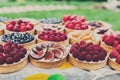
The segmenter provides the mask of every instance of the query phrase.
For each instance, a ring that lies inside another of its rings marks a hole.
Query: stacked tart
[[[55,42],[60,44],[64,44],[66,47],[69,43],[69,40],[68,36],[64,33],[62,32],[58,32],[54,30],[50,30],[52,31],[43,31],[42,33],[38,34],[37,39],[37,43],[46,42],[46,41]]]
[[[22,45],[11,43],[13,42],[7,42],[3,45],[0,44],[0,73],[7,73],[14,72],[20,70],[26,66],[28,61],[27,58],[27,51]]]
[[[8,41],[10,41],[14,43],[18,43],[22,45],[26,48],[28,49],[29,48],[36,43],[36,41],[35,36],[32,35],[28,33],[11,33],[9,34],[5,34],[1,36],[1,40],[3,44],[4,43]]]
[[[63,22],[65,27],[65,31],[67,34],[71,32],[76,31],[87,30],[89,28],[87,23],[86,22],[86,18],[85,17],[75,16],[68,15],[63,17]]]
[[[4,34],[4,32],[5,24],[1,22],[0,23],[0,35]]]
[[[80,43],[76,43],[71,46],[69,56],[69,62],[75,66],[82,69],[89,70],[94,70],[99,69],[103,67],[105,67],[106,63],[107,63],[107,59],[108,59],[106,50],[101,47],[97,44],[94,44],[90,42],[87,43],[83,41],[80,41]]]
[[[120,71],[120,45],[118,45],[110,54],[108,63],[110,67],[118,71]]]
[[[35,33],[35,29],[33,24],[28,21],[25,21],[21,19],[17,20],[12,20],[7,23],[6,22],[6,26],[5,33],[7,34],[15,32],[19,32],[24,33],[25,32],[33,34]]]
[[[30,61],[34,66],[42,68],[52,68],[60,66],[66,61],[67,54],[68,54],[66,49],[65,46],[62,45],[57,43],[50,42],[46,42],[46,43],[37,44],[31,48],[30,53],[29,51],[30,57]]]
[[[36,34],[37,34],[43,31],[54,30],[61,32],[64,32],[64,27],[62,25],[62,19],[60,18],[44,18],[46,19],[41,19],[40,21],[40,25],[37,26],[36,30]]]

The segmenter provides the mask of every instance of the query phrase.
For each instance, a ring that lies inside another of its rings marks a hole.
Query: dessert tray
[[[46,18],[38,20],[26,18],[13,19],[5,20],[8,18],[3,19],[0,22],[0,76],[0,80],[54,80],[58,80],[56,79],[45,78],[45,75],[50,76],[50,75],[59,74],[65,77],[65,78],[60,80],[116,80],[120,79],[120,32],[112,30],[112,25],[106,22],[97,20],[95,21],[87,21],[85,16],[69,15],[67,15],[62,18]],[[40,75],[42,76],[40,79]]]

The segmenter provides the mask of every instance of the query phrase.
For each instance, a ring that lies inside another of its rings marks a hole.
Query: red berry
[[[116,49],[120,54],[120,46],[119,44],[116,48]]]
[[[116,61],[119,65],[120,63],[120,55],[116,58]]]
[[[20,56],[18,54],[13,57],[15,62],[21,61],[20,60]]]
[[[16,21],[10,21],[10,24],[15,25],[16,23]]]
[[[92,60],[95,62],[99,61],[99,56],[98,55],[94,55]]]
[[[21,32],[25,32],[27,30],[26,27],[27,26],[22,26],[20,29]]]
[[[117,50],[113,50],[110,54],[110,58],[116,58],[119,54]]]
[[[114,41],[113,46],[113,47],[117,47],[119,44],[119,42],[118,41]]]
[[[25,55],[27,53],[27,50],[24,48],[21,48],[20,50],[22,53],[23,51]]]
[[[6,63],[8,64],[12,64],[14,61],[15,60],[11,57],[7,57],[9,58],[6,58]]]
[[[91,61],[92,59],[91,55],[86,55],[86,61]]]
[[[13,31],[14,27],[12,24],[9,24],[6,29],[10,31]]]
[[[0,56],[0,65],[4,64],[5,60],[3,56]]]

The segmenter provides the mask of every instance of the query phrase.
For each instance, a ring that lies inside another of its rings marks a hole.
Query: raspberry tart
[[[108,63],[110,67],[118,71],[120,71],[120,45],[118,45],[110,54]]]
[[[71,46],[69,56],[69,62],[75,66],[82,69],[89,70],[95,70],[99,69],[103,67],[105,67],[105,66],[107,62],[107,57],[108,59],[106,50],[101,47],[97,44],[94,44],[90,42],[87,43],[83,41],[80,41],[80,43],[76,43]]]
[[[31,48],[29,56],[30,56],[30,60],[31,64],[32,64],[37,67],[42,68],[53,68],[63,65],[66,60],[66,58],[68,54],[65,46],[63,46],[63,45],[51,42],[47,42],[45,43],[37,44]]]
[[[7,42],[3,45],[0,44],[0,73],[7,73],[14,72],[20,70],[26,66],[28,62],[27,56],[28,58],[27,51],[22,45],[11,43],[13,42]]]
[[[86,18],[85,17],[73,16],[68,15],[63,17],[63,22],[65,27],[65,31],[67,34],[71,32],[76,31],[87,30],[89,28],[87,23],[86,22]]]
[[[8,41],[10,41],[14,43],[18,43],[22,45],[27,49],[29,49],[29,47],[30,47],[36,43],[36,39],[35,36],[32,35],[28,33],[12,33],[8,34],[5,34],[1,36],[1,40],[3,44],[4,43]]]
[[[5,24],[1,22],[0,23],[0,35],[4,34],[4,32]]]
[[[69,44],[69,40],[68,36],[64,33],[60,32],[56,32],[55,30],[50,30],[52,31],[43,31],[42,33],[38,34],[37,39],[37,43],[46,42],[47,41],[54,42],[58,43],[63,44],[66,46]]]
[[[107,51],[107,52],[111,52],[114,48],[120,44],[120,32],[113,32],[115,33],[104,34],[102,38],[101,46],[105,48]]]
[[[15,32],[25,33],[26,32],[32,34],[36,33],[35,32],[35,29],[33,24],[28,21],[25,21],[21,19],[17,20],[13,20],[9,21],[6,25],[5,33],[7,34]]]

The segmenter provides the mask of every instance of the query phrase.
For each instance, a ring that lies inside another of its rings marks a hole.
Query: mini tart
[[[69,38],[67,38],[67,39],[63,41],[57,42],[55,43],[61,44],[67,46],[69,45]],[[55,42],[53,41],[49,41],[43,40],[39,38],[38,39],[38,34],[36,37],[36,41],[37,43],[48,42]]]
[[[60,24],[43,24],[42,22],[40,25],[37,26],[36,28],[36,34],[38,34],[46,30],[43,29],[45,27],[45,29],[48,29],[48,28],[52,30],[55,30],[59,32],[64,32],[64,27],[61,25]],[[55,28],[53,28],[52,26],[55,26]],[[56,28],[59,27],[59,30],[57,29]],[[52,27],[52,28],[51,27]]]
[[[4,34],[4,32],[5,24],[1,22],[0,23],[0,35]]]
[[[103,67],[105,67],[105,66],[107,62],[107,57],[104,61],[96,62],[85,62],[87,61],[83,62],[85,61],[81,61],[77,59],[76,59],[70,55],[69,56],[69,62],[75,66],[82,69],[89,70],[95,70],[99,69]]]
[[[80,41],[80,40],[89,41],[89,40],[94,42],[95,43],[100,43],[92,38],[93,36],[93,32],[90,30],[85,30],[81,31],[83,30],[79,31],[69,33],[70,43],[73,44]]]
[[[21,33],[29,33],[33,35],[35,34],[35,28],[31,29],[33,30],[22,32],[18,32]],[[6,29],[5,30],[5,34],[16,33],[15,31],[10,31]]]
[[[91,29],[92,30],[99,29],[97,30],[101,29],[99,30],[104,30],[109,29],[107,30],[111,29],[112,25],[106,22],[100,21],[89,21],[87,22]]]
[[[35,66],[39,68],[55,68],[60,66],[63,65],[67,61],[67,58],[66,58],[68,54],[67,51],[65,47],[66,47],[60,44],[61,47],[62,47],[65,51],[64,51],[64,56],[60,59],[59,60],[54,60],[49,62],[48,61],[40,60],[39,59],[38,60],[33,58],[32,56],[29,56],[31,64],[33,64]],[[35,47],[36,45],[40,45],[40,44],[37,44],[32,47],[30,50],[30,54],[31,54],[31,51],[33,47]],[[47,42],[51,44],[51,42]],[[57,44],[57,43],[54,43]],[[42,44],[42,43],[41,43]],[[44,56],[43,56],[44,57]]]
[[[110,58],[109,59],[108,64],[111,68],[116,70],[119,71],[120,71],[120,64],[119,64],[116,62],[114,62],[116,61]]]
[[[26,57],[24,58],[20,61],[16,63],[10,64],[0,65],[0,73],[9,73],[18,71],[22,69],[28,64],[28,59],[26,54]]]

